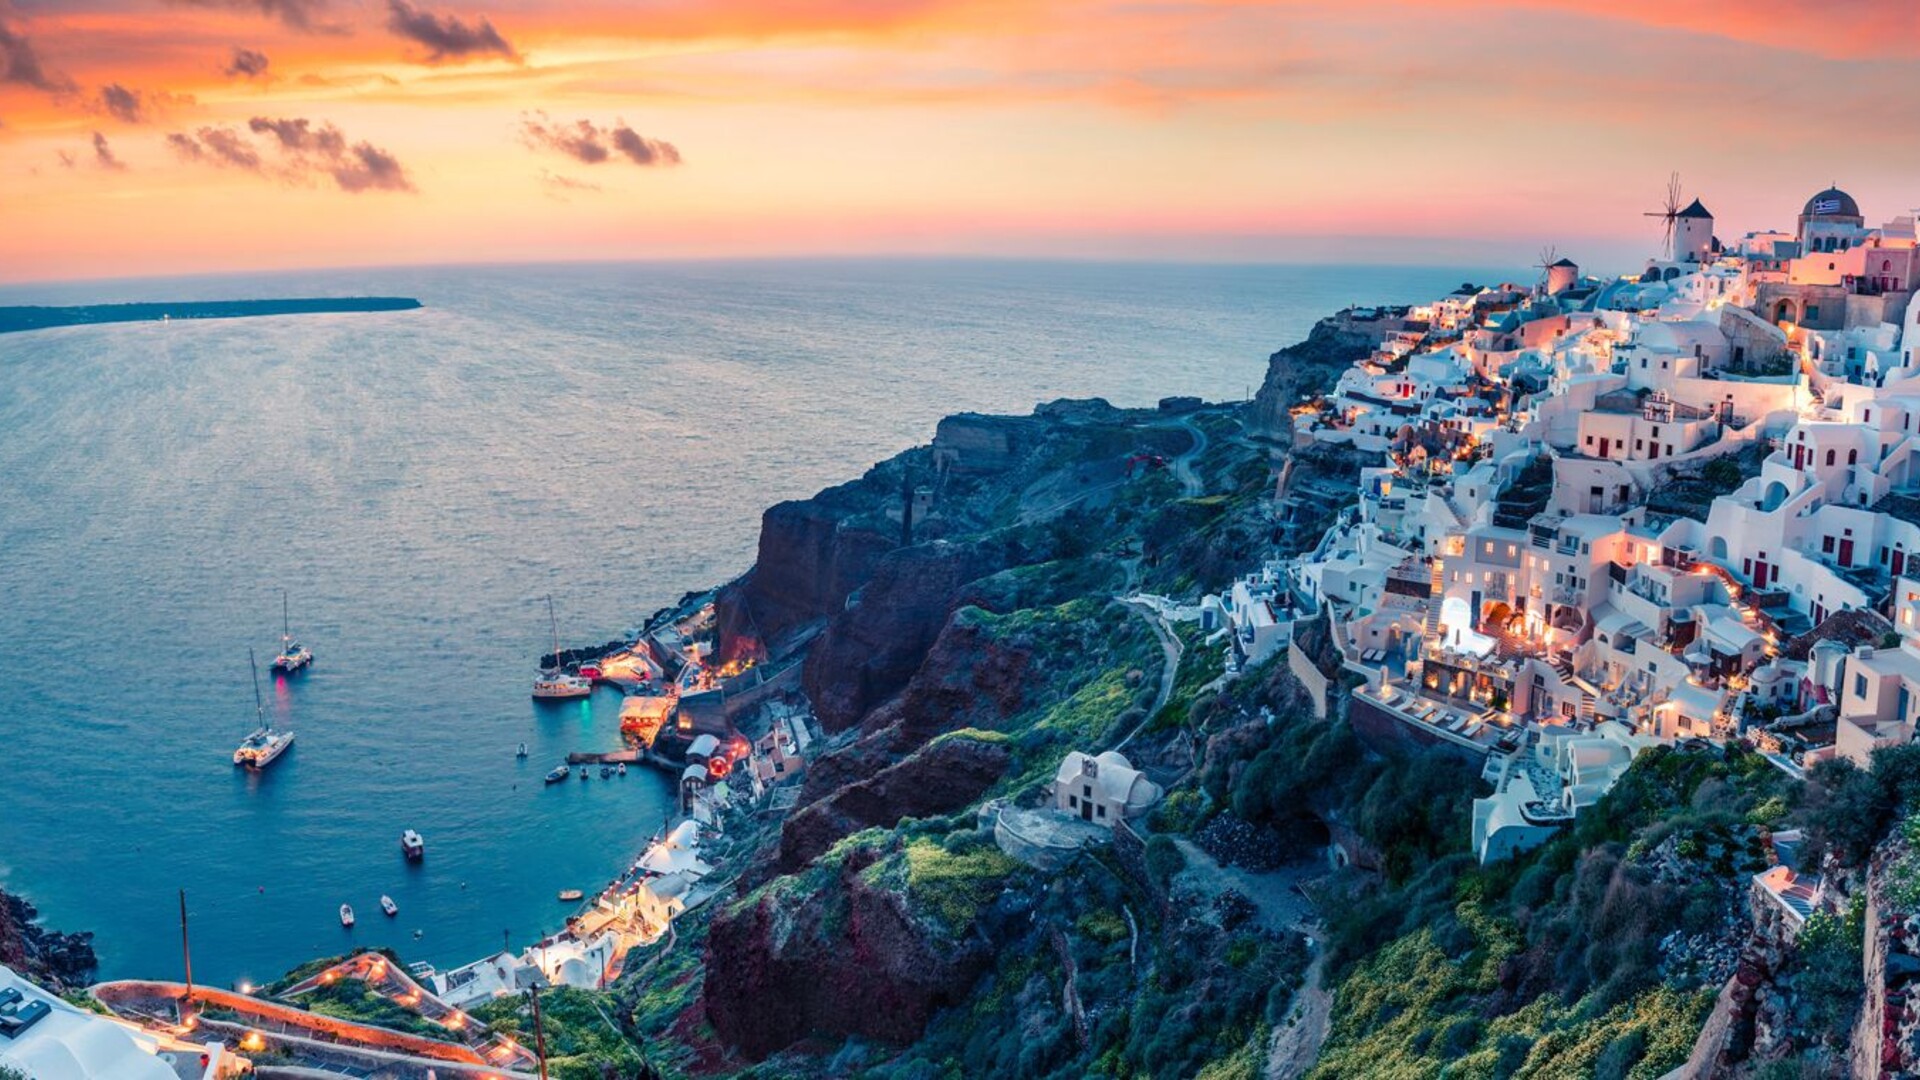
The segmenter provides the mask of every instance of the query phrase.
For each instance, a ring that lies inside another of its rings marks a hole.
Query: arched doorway
[[[1773,321],[1777,323],[1797,323],[1797,307],[1791,299],[1782,299],[1775,305],[1773,317]]]
[[[1728,557],[1728,546],[1725,537],[1717,535],[1711,538],[1708,547],[1709,558],[1724,565]]]

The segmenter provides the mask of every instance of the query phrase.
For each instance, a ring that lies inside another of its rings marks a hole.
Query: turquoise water
[[[616,746],[618,695],[543,707],[526,696],[535,658],[548,647],[544,594],[555,595],[566,642],[601,642],[684,594],[735,575],[751,562],[762,508],[855,476],[873,461],[928,438],[939,416],[962,410],[1025,412],[1040,399],[1098,395],[1136,406],[1173,393],[1237,399],[1259,383],[1269,351],[1303,336],[1316,316],[1346,303],[1421,300],[1483,274],[1447,269],[839,261],[410,269],[0,288],[0,304],[360,294],[419,296],[423,311],[71,328],[0,337],[0,847],[0,885],[34,899],[53,927],[96,932],[105,975],[179,976],[175,889],[189,890],[197,978],[213,982],[268,978],[304,959],[359,943],[447,966],[559,928],[558,889],[598,887],[633,856],[669,810],[666,784],[650,771],[544,789],[539,777],[569,750]],[[264,777],[234,770],[228,757],[254,719],[246,652],[277,647],[280,587],[291,590],[297,631],[318,655],[312,672],[263,685],[277,723],[298,731],[298,745]],[[406,866],[396,839],[409,826],[428,838],[425,864]],[[342,901],[361,915],[350,934],[336,923]],[[382,892],[402,908],[394,921],[377,911]]]

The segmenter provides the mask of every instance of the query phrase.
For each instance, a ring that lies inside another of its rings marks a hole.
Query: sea
[[[528,684],[551,640],[545,597],[553,597],[563,644],[603,643],[684,595],[734,577],[752,564],[762,509],[857,476],[872,463],[931,437],[938,418],[957,411],[1025,413],[1046,399],[1096,396],[1134,407],[1174,394],[1233,401],[1258,388],[1270,351],[1303,337],[1318,316],[1349,303],[1410,302],[1501,275],[1478,268],[904,260],[802,260],[404,268],[4,286],[0,305],[364,295],[417,296],[421,310],[74,327],[0,336],[0,889],[29,897],[52,928],[94,932],[103,977],[181,977],[180,893],[184,889],[195,979],[215,985],[265,981],[308,958],[376,945],[447,968],[558,930],[571,909],[556,892],[599,889],[629,863],[673,813],[669,781],[649,769],[547,787],[541,777],[568,752],[618,746],[617,693],[560,705],[531,702]],[[248,650],[259,656],[264,710],[298,741],[269,772],[253,776],[231,765],[232,747],[256,722]],[[271,678],[264,666],[279,644],[284,589],[295,632],[318,656],[308,673]],[[397,838],[408,827],[427,838],[425,861],[404,862]],[[342,902],[359,913],[353,930],[339,925]]]

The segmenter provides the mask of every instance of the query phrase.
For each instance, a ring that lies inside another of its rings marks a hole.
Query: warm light
[[[257,1052],[265,1049],[266,1042],[262,1034],[256,1031],[249,1031],[239,1042],[241,1049],[252,1052]]]

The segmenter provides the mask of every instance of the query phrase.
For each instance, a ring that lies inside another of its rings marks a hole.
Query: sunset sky
[[[1621,269],[1658,247],[1658,228],[1639,214],[1658,206],[1671,170],[1715,212],[1722,237],[1790,223],[1807,195],[1833,181],[1855,194],[1872,223],[1920,204],[1920,5],[1869,0],[1355,0],[1263,3],[1197,0],[0,0],[0,281],[269,268],[501,260],[875,253],[942,253],[1186,259],[1319,259],[1521,265],[1548,243],[1600,270]]]

